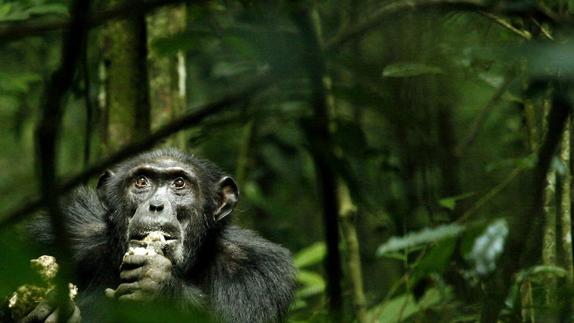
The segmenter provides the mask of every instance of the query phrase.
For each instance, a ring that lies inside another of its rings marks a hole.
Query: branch
[[[471,126],[466,136],[455,150],[456,154],[459,156],[461,156],[466,148],[467,148],[473,143],[486,120],[489,114],[496,105],[496,104],[502,97],[504,95],[514,79],[514,73],[510,73],[512,74],[506,76],[505,79],[488,102],[481,111]]]
[[[115,164],[135,155],[145,150],[150,148],[161,140],[166,138],[181,130],[188,128],[217,113],[222,112],[225,108],[245,102],[249,100],[262,90],[273,84],[275,79],[269,75],[265,75],[257,78],[244,88],[236,92],[228,94],[219,100],[199,106],[193,109],[195,111],[169,123],[143,139],[126,146],[112,155],[88,168],[83,172],[59,185],[54,190],[55,194],[60,195],[64,194]],[[28,198],[23,206],[9,213],[0,220],[0,230],[6,229],[10,225],[17,223],[22,220],[29,214],[38,210],[48,203],[44,198]]]
[[[345,44],[353,39],[361,36],[384,23],[388,17],[410,12],[433,9],[435,10],[456,11],[485,12],[498,13],[515,16],[516,15],[533,17],[541,21],[554,23],[564,20],[557,17],[551,12],[543,7],[534,5],[516,9],[490,5],[491,1],[473,0],[407,0],[403,1],[398,1],[382,7],[361,23],[351,27],[335,36],[334,38],[327,42],[326,47],[329,50],[334,50]]]
[[[487,285],[481,316],[481,322],[496,322],[512,282],[512,276],[522,268],[530,267],[540,257],[542,241],[541,227],[544,225],[542,216],[543,212],[545,179],[551,164],[552,159],[560,142],[565,125],[571,113],[572,106],[565,94],[566,90],[562,94],[557,88],[553,98],[552,107],[548,116],[548,131],[538,154],[538,161],[533,173],[532,182],[533,191],[530,199],[528,212],[521,216],[515,216],[510,225],[510,234],[503,254],[500,258],[502,263]]]
[[[340,236],[339,231],[339,203],[337,193],[337,174],[334,169],[332,155],[333,147],[330,129],[330,111],[334,110],[334,100],[331,90],[332,81],[327,71],[324,55],[322,37],[318,12],[314,9],[305,9],[302,1],[297,1],[297,8],[292,12],[291,17],[299,32],[305,52],[303,59],[310,83],[311,91],[311,107],[313,111],[312,117],[307,123],[303,123],[303,130],[310,146],[309,152],[313,160],[318,190],[321,200],[322,214],[325,230],[325,242],[327,246],[327,252],[325,262],[325,270],[327,278],[327,295],[330,319],[334,322],[342,322],[343,306],[341,283],[342,278],[341,257],[339,247]]]
[[[531,40],[532,39],[532,35],[529,31],[525,30],[522,30],[513,26],[510,22],[503,18],[499,16],[492,13],[481,11],[480,14],[491,19],[496,23],[502,27],[505,28],[519,36],[527,40]]]
[[[51,226],[55,234],[56,258],[60,261],[62,273],[57,281],[57,298],[61,309],[69,301],[67,284],[66,280],[71,272],[71,261],[70,243],[63,218],[58,203],[58,195],[55,190],[57,186],[57,140],[62,121],[64,99],[73,82],[83,45],[87,37],[87,30],[85,22],[91,2],[87,0],[76,0],[71,5],[71,20],[69,32],[65,34],[62,44],[60,66],[53,74],[44,94],[44,104],[42,110],[42,116],[38,124],[36,135],[36,161],[38,165],[42,198],[46,203]]]
[[[120,5],[114,8],[95,13],[85,19],[84,24],[90,28],[94,28],[112,20],[127,18],[127,17],[144,15],[165,6],[177,5],[186,2],[186,0],[149,0],[143,1],[133,2]],[[70,28],[72,23],[70,19],[61,19],[57,21],[47,22],[32,22],[12,23],[14,22],[0,24],[0,39],[16,39],[26,37],[39,35],[44,33],[65,30]]]

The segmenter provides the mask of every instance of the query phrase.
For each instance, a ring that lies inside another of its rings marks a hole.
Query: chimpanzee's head
[[[161,232],[166,240],[163,252],[175,265],[182,267],[191,263],[207,233],[213,228],[226,223],[225,219],[232,211],[239,198],[238,188],[234,180],[210,162],[170,149],[165,149],[145,153],[120,164],[103,174],[98,183],[98,196],[109,211],[108,222],[112,241],[118,244],[118,258],[126,251],[129,241],[141,240],[151,232]]]

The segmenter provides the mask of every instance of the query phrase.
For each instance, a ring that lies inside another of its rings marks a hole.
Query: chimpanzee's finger
[[[116,292],[115,290],[110,288],[106,288],[104,292],[106,297],[111,298],[111,299],[115,298],[115,292]]]
[[[136,291],[132,293],[120,296],[118,299],[122,301],[142,301],[148,299],[148,297],[146,294],[139,290]]]
[[[115,291],[115,297],[119,299],[122,295],[124,295],[132,293],[138,290],[139,290],[140,286],[138,281],[131,283],[121,283]]]
[[[59,311],[60,310],[55,310],[57,311],[52,312],[44,322],[45,323],[58,323]]]
[[[80,310],[78,306],[75,306],[74,310],[72,314],[68,320],[67,323],[81,323],[81,314]]]
[[[130,270],[125,270],[120,272],[120,279],[123,281],[131,282],[140,279],[144,271],[144,267],[140,267]]]
[[[143,266],[148,260],[149,256],[143,255],[124,255],[122,263],[120,267],[120,271],[122,271],[126,269],[138,267]]]
[[[45,321],[48,316],[53,312],[54,308],[46,301],[42,302],[40,302],[33,310],[20,321],[20,323],[26,323],[41,322]]]

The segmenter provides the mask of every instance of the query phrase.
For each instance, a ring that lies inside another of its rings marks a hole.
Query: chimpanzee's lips
[[[162,231],[139,231],[130,234],[129,239],[131,241],[141,242],[145,241],[148,236],[152,233],[157,233],[161,235],[165,239],[165,243],[174,243],[179,240],[178,235],[174,233],[169,233]]]

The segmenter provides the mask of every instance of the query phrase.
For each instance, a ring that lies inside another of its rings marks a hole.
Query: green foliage
[[[4,298],[12,294],[18,286],[27,283],[34,283],[38,278],[31,269],[30,263],[30,259],[35,258],[31,248],[23,240],[23,231],[21,228],[10,232],[3,232],[0,236],[0,250],[2,250],[2,262],[0,262],[0,307]]]
[[[66,5],[59,3],[53,3],[39,4],[31,6],[26,6],[25,3],[4,3],[0,0],[0,22],[17,22],[26,20],[40,16],[52,15],[61,16],[68,16],[68,9]]]
[[[384,77],[391,77],[398,78],[419,76],[426,75],[441,74],[443,73],[442,69],[436,66],[420,63],[402,62],[388,65],[384,68],[382,75]]]
[[[24,94],[30,91],[30,86],[37,82],[41,81],[41,76],[35,73],[17,72],[19,73],[4,73],[0,72],[0,88],[4,93],[17,94]]]
[[[319,99],[308,75],[320,66],[308,66],[305,61],[315,54],[301,49],[310,36],[295,29],[293,4],[282,1],[216,1],[165,8],[147,14],[150,49],[148,61],[152,91],[158,95],[153,104],[154,129],[192,110],[197,105],[216,99],[266,73],[276,78],[240,108],[233,105],[181,134],[180,147],[212,160],[232,175],[241,175],[241,202],[235,213],[236,220],[294,251],[298,286],[289,322],[327,321],[325,252],[322,211],[322,190],[310,152],[312,138],[301,129],[318,126],[308,122],[320,100],[334,100],[336,106],[328,115],[335,159],[327,164],[353,186],[351,194],[359,212],[354,220],[358,233],[369,316],[375,322],[478,322],[486,279],[503,271],[498,262],[509,235],[523,225],[511,218],[529,216],[534,187],[531,180],[542,142],[547,134],[545,115],[552,94],[561,92],[571,103],[574,68],[572,33],[568,28],[574,1],[486,1],[482,12],[467,7],[452,14],[448,6],[433,11],[433,0],[414,11],[417,1],[317,1],[325,64],[333,92]],[[62,32],[34,33],[34,37],[12,38],[8,34],[0,44],[0,220],[12,210],[27,205],[38,192],[36,129],[47,81],[59,62]],[[118,90],[105,88],[103,47],[99,28],[91,29],[87,51],[67,99],[58,145],[58,171],[62,179],[82,171],[87,166],[79,161],[85,144],[92,143],[90,163],[96,163],[111,153],[101,144],[114,139],[114,132],[106,129],[105,92]],[[63,23],[69,18],[68,1],[46,0],[0,0],[0,29],[5,32],[15,29]],[[11,227],[0,233],[0,297],[7,296],[19,285],[30,281],[28,260],[38,256],[26,246],[24,229]],[[165,304],[108,306],[109,322],[202,321],[206,318],[197,312],[188,317]],[[519,314],[525,283],[533,286],[533,309],[539,310],[547,276],[565,280],[566,269],[556,266],[519,268],[506,309]],[[353,320],[347,245],[339,244],[344,263],[342,280],[345,320]],[[558,175],[547,184],[561,183],[570,166],[554,156],[550,169]],[[371,14],[403,6],[409,8],[371,22]],[[150,28],[152,21],[164,13],[173,13],[162,28]],[[92,124],[86,125],[86,102],[92,102]],[[332,41],[349,34],[353,38],[340,46]],[[358,33],[357,25],[372,27]],[[318,142],[317,147],[328,147],[330,143]],[[302,8],[314,2],[301,2]]]
[[[409,321],[408,319],[437,305],[444,301],[445,295],[440,291],[436,289],[429,289],[420,300],[416,301],[412,294],[403,294],[389,300],[374,308],[370,312],[370,316],[376,319],[376,322],[385,323]]]
[[[324,259],[326,252],[326,247],[324,242],[317,242],[301,250],[293,256],[295,266],[300,269],[306,267],[318,264]]]
[[[316,295],[324,292],[325,286],[325,282],[322,276],[316,273],[310,271],[300,270],[298,272],[297,280],[301,287],[297,291],[296,298],[304,298]]]
[[[461,194],[456,196],[444,198],[439,200],[438,203],[442,206],[446,208],[451,211],[455,209],[457,202],[468,198],[474,195],[476,193],[464,193],[466,194]]]
[[[384,244],[378,247],[377,252],[377,256],[384,256],[391,253],[407,249],[408,250],[445,239],[456,237],[460,235],[465,230],[464,226],[456,224],[437,226],[436,228],[426,228],[418,232],[408,234],[402,237],[394,237]]]
[[[456,239],[446,239],[437,243],[433,246],[430,249],[413,267],[411,284],[416,284],[421,279],[427,277],[432,274],[441,274],[448,266],[456,248]]]
[[[496,269],[496,262],[498,258],[503,251],[505,241],[509,231],[507,223],[503,218],[495,221],[486,228],[482,234],[475,239],[472,249],[466,254],[466,258],[474,264],[474,272],[479,275],[485,275],[490,273]]]
[[[305,268],[315,266],[321,263],[324,259],[326,252],[326,247],[324,242],[317,242],[301,250],[294,255],[294,263],[297,269],[297,280],[299,287],[296,292],[294,304],[291,306],[291,310],[294,311],[306,308],[308,305],[308,298],[315,296],[321,295],[324,293],[326,285],[323,276],[313,271],[304,269]]]

